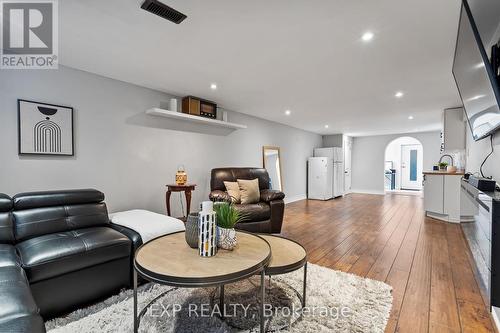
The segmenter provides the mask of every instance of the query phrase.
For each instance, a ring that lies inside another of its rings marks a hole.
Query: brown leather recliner
[[[260,168],[232,168],[220,168],[212,169],[211,174],[211,192],[209,196],[210,200],[215,201],[224,201],[231,202],[231,198],[226,191],[224,181],[236,182],[238,179],[251,180],[256,178],[259,180],[260,198],[260,202],[253,204],[234,204],[238,210],[246,215],[246,221],[236,224],[236,228],[252,232],[269,233],[280,233],[282,225],[284,213],[284,200],[285,194],[279,191],[269,189],[270,179],[266,169]]]

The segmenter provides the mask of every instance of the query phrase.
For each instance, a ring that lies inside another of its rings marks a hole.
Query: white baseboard
[[[298,201],[307,199],[307,197],[304,193],[303,195],[298,195],[289,197],[285,197],[284,201],[285,203],[286,204]]]
[[[385,192],[383,191],[372,190],[356,189],[351,189],[350,193],[368,194],[383,195],[385,195]]]

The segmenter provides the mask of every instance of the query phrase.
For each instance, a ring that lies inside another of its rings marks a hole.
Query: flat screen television
[[[462,7],[456,45],[453,67],[453,73],[464,107],[473,138],[477,141],[486,137],[493,133],[500,128],[500,90],[497,76],[489,60],[467,1],[464,0]]]

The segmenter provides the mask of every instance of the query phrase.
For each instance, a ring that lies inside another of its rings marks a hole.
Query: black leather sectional
[[[0,195],[0,332],[45,332],[43,320],[60,315],[118,292],[122,288],[131,286],[132,259],[134,251],[142,242],[140,236],[132,230],[111,224],[109,220],[103,193],[96,190],[80,190],[22,193],[11,198],[4,194]]]

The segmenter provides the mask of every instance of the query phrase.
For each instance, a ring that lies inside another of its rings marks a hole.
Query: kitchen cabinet
[[[444,186],[444,177],[441,175],[429,175],[425,174],[424,177],[424,208],[426,212],[432,212],[436,213],[443,214],[444,210],[444,198],[443,194]]]
[[[465,216],[462,211],[461,202],[461,180],[463,173],[433,172],[424,172],[424,207],[427,216],[445,221],[458,223],[462,221],[468,220],[471,216]]]
[[[453,152],[459,150],[464,150],[466,143],[466,128],[464,118],[464,112],[463,108],[451,108],[443,110],[442,121],[441,144],[441,153],[449,152]]]

